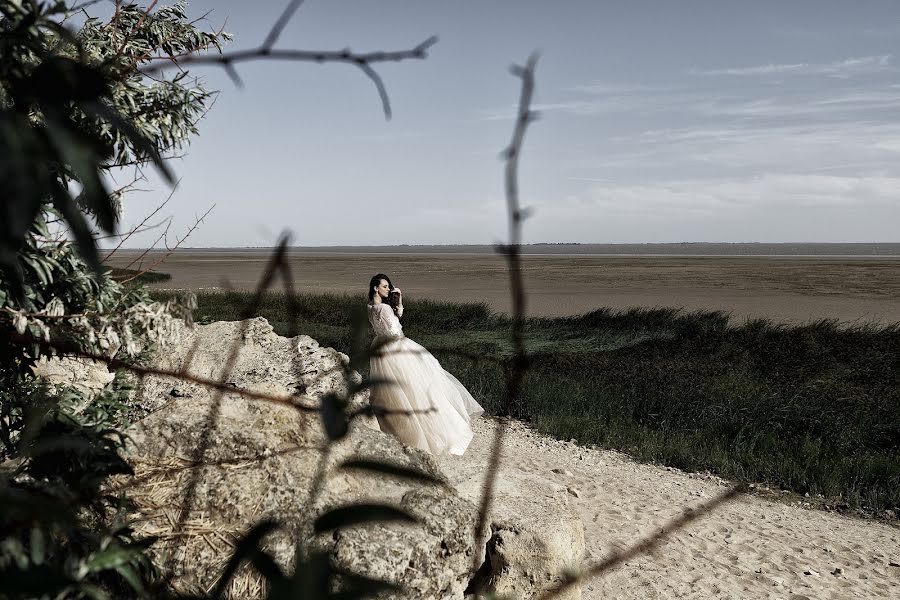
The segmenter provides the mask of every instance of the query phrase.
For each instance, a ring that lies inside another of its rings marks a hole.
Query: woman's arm
[[[401,290],[395,287],[392,291],[397,292],[399,297],[399,301],[396,312],[398,319],[403,316],[402,294]]]
[[[379,318],[382,322],[389,335],[402,335],[402,328],[398,318],[394,314],[392,308],[386,304],[379,304]]]

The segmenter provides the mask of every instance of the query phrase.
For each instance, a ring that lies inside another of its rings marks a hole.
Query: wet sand
[[[527,313],[533,316],[562,316],[579,314],[602,307],[616,308],[669,306],[730,312],[736,320],[759,317],[788,322],[804,322],[826,318],[849,322],[900,323],[900,256],[768,256],[586,255],[576,247],[567,253],[542,253],[523,256],[523,273],[528,296]],[[388,253],[375,253],[359,251],[291,250],[289,261],[298,292],[332,292],[364,295],[370,275],[385,271],[408,299],[425,298],[439,300],[484,302],[497,311],[509,311],[509,278],[504,258],[485,252],[444,252],[419,253],[409,249]],[[177,251],[156,269],[171,274],[173,280],[152,286],[163,289],[255,289],[271,253],[265,250],[189,249]],[[111,266],[124,267],[141,252],[121,250],[107,263]],[[160,256],[150,254],[142,260],[145,268],[153,264]]]

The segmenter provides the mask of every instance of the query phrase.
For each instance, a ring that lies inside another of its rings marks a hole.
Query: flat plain
[[[772,246],[736,248],[725,245],[647,247],[642,255],[635,252],[641,248],[616,246],[598,248],[603,251],[618,250],[620,254],[596,253],[596,247],[548,247],[523,255],[523,268],[529,316],[565,316],[581,314],[602,307],[617,309],[633,307],[679,307],[730,312],[735,320],[760,317],[793,324],[831,318],[844,322],[900,323],[900,254],[895,243],[876,247],[815,246],[794,248],[793,252],[818,252],[818,255],[773,253],[793,247]],[[407,297],[458,302],[482,302],[499,312],[509,311],[509,280],[505,260],[487,247],[406,247],[375,249],[361,247],[337,249],[297,249],[289,251],[289,261],[298,293],[326,292],[359,295],[362,301],[371,274],[387,273]],[[173,279],[151,286],[158,289],[255,289],[271,253],[270,249],[186,249],[176,251],[156,268],[171,275]],[[139,250],[120,250],[106,264],[123,268],[143,253]],[[154,265],[163,255],[152,251],[141,260],[144,268]],[[737,250],[757,253],[735,256]],[[838,256],[837,251],[857,252]],[[693,255],[675,254],[676,249]]]

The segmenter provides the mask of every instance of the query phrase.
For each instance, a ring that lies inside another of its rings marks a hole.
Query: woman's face
[[[389,296],[390,290],[390,286],[386,280],[382,279],[376,289],[378,294],[381,298],[385,299]]]

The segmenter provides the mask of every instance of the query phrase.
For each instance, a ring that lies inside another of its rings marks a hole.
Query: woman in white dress
[[[373,353],[370,359],[370,378],[381,382],[373,387],[370,400],[373,406],[386,409],[388,413],[377,415],[382,430],[395,436],[405,444],[436,454],[462,455],[474,436],[470,419],[483,414],[483,410],[460,382],[451,374],[443,369],[437,360],[422,346],[404,336],[399,318],[403,315],[402,296],[398,288],[394,288],[386,274],[377,274],[371,280],[368,292],[368,318],[376,337],[372,344]],[[387,302],[391,292],[396,292],[399,301],[395,308]]]

